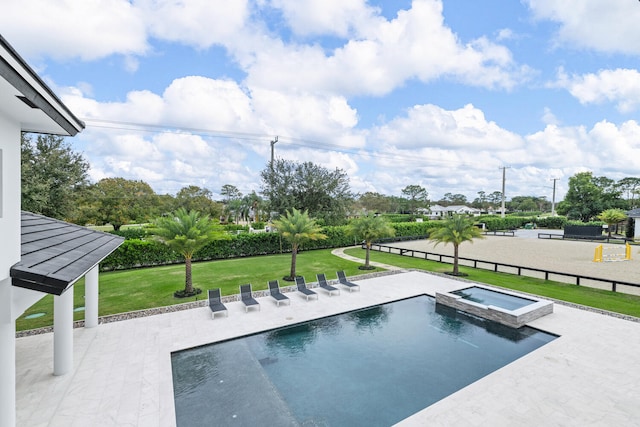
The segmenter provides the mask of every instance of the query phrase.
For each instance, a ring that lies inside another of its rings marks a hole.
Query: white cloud
[[[62,99],[77,115],[87,121],[88,127],[78,138],[85,144],[84,152],[93,168],[91,177],[120,176],[130,179],[143,179],[162,192],[176,192],[183,184],[209,182],[213,191],[226,182],[249,189],[259,189],[259,173],[268,158],[269,140],[279,134],[282,140],[277,147],[277,155],[300,161],[312,160],[355,171],[358,164],[349,156],[329,149],[333,147],[350,150],[364,146],[364,134],[354,129],[358,122],[357,113],[342,96],[289,95],[267,91],[246,92],[236,82],[192,76],[174,80],[160,95],[147,91],[129,91],[124,102],[100,102],[87,97],[79,88],[62,88]],[[166,126],[175,126],[179,131],[172,131]],[[246,160],[254,164],[238,166]],[[226,177],[236,179],[220,183]]]
[[[636,55],[640,54],[640,45],[636,42],[640,37],[640,4],[635,1],[567,0],[526,0],[535,18],[542,20],[549,20],[559,24],[556,39],[556,43],[594,50],[602,52],[631,54]]]
[[[555,115],[549,107],[545,107],[541,118],[543,123],[547,125],[559,125],[560,123],[556,116]]]
[[[159,39],[177,42],[203,49],[216,44],[223,44],[227,43],[242,30],[249,13],[247,0],[196,0],[184,1],[162,0],[137,0],[135,5],[145,17],[151,36]]]
[[[273,40],[261,46],[244,66],[248,72],[247,83],[250,87],[258,87],[281,91],[323,92],[380,96],[389,93],[411,79],[418,79],[426,83],[442,77],[461,81],[468,85],[509,89],[527,79],[532,71],[527,67],[516,64],[509,50],[482,37],[464,44],[444,23],[441,0],[415,0],[410,10],[400,11],[393,21],[372,16],[367,24],[359,28],[360,36],[349,40],[329,53],[319,44],[289,45],[279,40]]]
[[[76,58],[88,61],[105,57],[113,54],[134,55],[142,55],[149,51],[144,17],[136,7],[126,0],[62,1],[24,0],[10,0],[2,3],[2,13],[0,13],[0,27],[4,36],[26,57],[34,58],[49,57],[61,60]]]
[[[490,150],[494,149],[511,150],[523,146],[523,140],[518,136],[499,127],[495,122],[487,121],[482,111],[469,104],[460,109],[451,111],[431,104],[415,106],[408,110],[406,117],[396,118],[377,130],[377,137],[383,145],[389,144],[399,148],[409,149],[419,147],[440,148],[447,149],[460,148]]]
[[[618,110],[624,113],[629,113],[637,110],[640,105],[640,71],[633,69],[617,69],[613,70],[601,70],[597,73],[592,73],[568,76],[563,70],[559,71],[557,86],[565,88],[576,98],[583,104],[600,104],[606,102],[610,102],[615,103]]]
[[[191,76],[174,80],[163,93],[164,111],[163,122],[184,126],[223,130],[232,129],[240,132],[244,131],[255,130],[254,124],[255,120],[250,99],[236,82],[229,80],[212,79],[198,76]]]
[[[378,20],[379,9],[368,6],[366,0],[274,0],[270,3],[276,8],[280,8],[288,24],[296,34],[304,36],[309,35],[327,34],[342,37],[347,37],[356,30],[370,25],[372,21]]]

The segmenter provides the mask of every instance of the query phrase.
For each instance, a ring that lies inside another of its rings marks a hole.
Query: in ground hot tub
[[[509,291],[497,290],[479,285],[472,286],[445,293],[436,292],[436,302],[484,318],[492,320],[511,327],[518,328],[529,322],[553,312],[553,302],[528,296],[523,296]]]

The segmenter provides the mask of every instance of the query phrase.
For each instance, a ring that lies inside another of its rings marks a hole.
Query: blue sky
[[[616,179],[640,175],[640,71],[640,3],[634,0],[603,1],[599,0],[416,0],[412,1],[318,0],[95,0],[90,2],[54,0],[8,0],[0,17],[0,32],[88,127],[70,143],[90,161],[92,180],[115,176],[146,181],[159,193],[175,193],[186,185],[198,185],[218,194],[223,184],[234,184],[244,193],[261,190],[259,174],[270,158],[270,141],[277,135],[276,157],[345,169],[355,192],[373,191],[398,196],[406,185],[421,184],[435,201],[447,193],[462,193],[472,200],[479,191],[500,191],[503,166],[507,167],[506,198],[518,195],[551,196],[552,178],[558,178],[557,200],[563,198],[569,177],[582,170]]]

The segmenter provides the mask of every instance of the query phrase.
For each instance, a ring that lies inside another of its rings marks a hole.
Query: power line
[[[272,138],[271,135],[255,133],[226,131],[202,128],[196,128],[180,126],[162,125],[91,118],[81,118],[92,127],[106,129],[159,133],[173,133],[177,131],[191,134],[212,136],[218,138],[224,138],[253,141],[262,141],[267,138]],[[433,159],[426,160],[419,156],[405,156],[391,153],[377,152],[351,148],[341,145],[294,137],[276,137],[276,142],[290,146],[309,147],[324,150],[329,150],[361,156],[365,155],[373,158],[411,162],[419,162],[426,166],[453,165],[462,167],[469,166],[478,166],[478,163],[466,163],[455,160]],[[271,147],[273,152],[273,140]]]

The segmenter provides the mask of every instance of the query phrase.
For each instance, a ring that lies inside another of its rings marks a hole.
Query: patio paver
[[[229,316],[212,319],[206,307],[100,325],[92,329],[75,329],[74,334],[74,370],[60,378],[52,375],[52,333],[16,339],[18,426],[174,426],[175,422],[170,355],[173,351],[417,295],[451,290],[460,287],[460,282],[449,278],[418,272],[403,272],[397,274],[356,281],[362,285],[362,292],[344,293],[338,298],[321,295],[318,301],[307,301],[293,293],[291,306],[277,306],[269,297],[259,299],[263,310],[247,315],[241,302],[228,303]],[[532,326],[561,335],[557,340],[518,360],[401,422],[402,426],[427,425],[514,425],[531,426],[636,425],[640,415],[640,365],[635,361],[640,349],[640,323],[620,319],[556,304],[554,313],[533,322]]]

